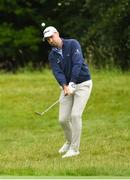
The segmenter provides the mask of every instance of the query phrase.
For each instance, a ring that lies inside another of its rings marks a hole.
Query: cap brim
[[[44,34],[44,38],[47,38],[53,35],[55,33],[53,32],[48,32]]]

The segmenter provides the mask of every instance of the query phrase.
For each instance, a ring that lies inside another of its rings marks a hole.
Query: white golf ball
[[[44,27],[45,25],[44,21],[42,24],[41,22],[41,26]]]

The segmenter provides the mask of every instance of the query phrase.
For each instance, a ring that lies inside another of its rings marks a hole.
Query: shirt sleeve
[[[52,70],[52,71],[58,83],[63,87],[63,85],[66,85],[67,84],[66,79],[66,78],[63,71],[60,67],[60,66],[56,61],[56,60],[50,57],[49,56],[49,60]]]
[[[72,42],[72,52],[71,50],[72,54],[72,67],[71,82],[77,83],[76,82],[79,76],[79,74],[81,70],[82,64],[84,60],[83,57],[81,47],[78,41],[74,40]]]

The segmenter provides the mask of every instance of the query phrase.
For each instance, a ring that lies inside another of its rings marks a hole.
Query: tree
[[[0,49],[1,49],[0,56],[0,67],[15,71],[17,68],[25,66],[31,63],[33,67],[38,68],[42,67],[48,63],[47,55],[49,51],[49,47],[46,42],[42,43],[42,35],[41,22],[45,22],[47,26],[52,25],[59,29],[60,33],[62,37],[71,38],[75,38],[79,40],[83,48],[88,61],[96,67],[105,67],[118,66],[124,70],[129,69],[130,65],[130,22],[130,0],[69,0],[38,0],[40,1],[34,0],[1,0],[0,3]]]
[[[96,64],[96,66],[106,66],[115,65],[119,67],[124,70],[129,69],[130,65],[130,55],[129,51],[130,45],[130,14],[129,15],[130,9],[130,1],[128,0],[117,0],[107,1],[101,0],[97,1],[96,5],[94,0],[89,0],[91,1],[87,1],[86,6],[89,10],[92,17],[92,19],[94,19],[93,23],[89,26],[86,41],[88,45],[88,51],[93,57],[94,64]]]

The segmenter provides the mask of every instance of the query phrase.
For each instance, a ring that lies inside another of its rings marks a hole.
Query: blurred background
[[[130,177],[130,0],[0,0],[0,176],[29,176],[68,176],[85,177],[104,176],[115,177],[119,176]],[[59,30],[61,37],[66,38],[76,38],[82,46],[85,59],[89,65],[91,72],[93,83],[93,88],[91,96],[83,115],[83,125],[80,156],[76,158],[67,160],[61,160],[61,156],[58,154],[58,150],[64,142],[63,136],[63,132],[58,122],[58,114],[59,104],[54,107],[42,117],[35,114],[35,111],[42,112],[57,100],[61,90],[50,69],[48,58],[48,54],[50,50],[50,46],[42,40],[44,28],[51,25]],[[44,27],[41,26],[42,22],[46,24]]]
[[[47,43],[42,41],[42,33],[44,29],[40,24],[44,22],[48,26],[55,26],[59,31],[62,38],[75,38],[80,41],[84,52],[84,56],[88,63],[92,65],[95,68],[103,68],[108,69],[112,67],[117,67],[123,71],[127,71],[130,67],[130,0],[61,0],[0,0],[0,70],[7,72],[7,71],[16,72],[20,69],[26,67],[39,70],[48,66],[48,53],[50,48]]]

